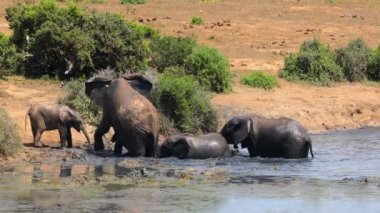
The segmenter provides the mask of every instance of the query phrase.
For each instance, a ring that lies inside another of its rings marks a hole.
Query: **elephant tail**
[[[306,143],[309,149],[310,149],[310,153],[312,157],[313,159],[314,157],[314,155],[312,149],[312,144],[311,139],[309,136],[306,140]]]

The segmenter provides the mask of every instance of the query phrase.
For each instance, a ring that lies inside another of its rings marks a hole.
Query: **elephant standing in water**
[[[169,157],[173,156],[177,157],[181,159],[185,158],[198,159],[214,158],[221,157],[229,157],[231,154],[229,146],[227,142],[224,137],[217,133],[212,133],[199,136],[194,136],[190,134],[185,134],[172,136],[162,143],[159,152],[156,156],[163,157]]]
[[[238,116],[240,117],[235,117],[228,121],[222,129],[221,134],[225,137],[229,144],[234,144],[235,149],[240,142],[242,148],[247,148],[251,157],[257,157],[255,156],[265,157],[298,158],[307,158],[309,150],[312,157],[314,157],[312,149],[312,145],[310,137],[305,128],[301,126],[298,122],[289,118],[280,118],[276,119],[264,118],[257,116]]]
[[[154,156],[155,150],[155,145],[157,144],[159,132],[159,119],[157,110],[147,98],[143,94],[149,93],[152,88],[152,84],[145,78],[141,75],[137,74],[133,74],[111,80],[103,77],[93,77],[85,82],[85,93],[98,105],[102,107],[103,111],[103,116],[99,126],[96,130],[95,135],[95,150],[104,150],[104,145],[101,137],[110,130],[111,125],[114,129],[116,135],[112,138],[115,142],[114,155],[121,155],[123,145],[128,151],[128,156],[134,157],[143,156],[150,157]]]
[[[71,109],[67,105],[53,104],[34,104],[27,112],[25,118],[25,130],[26,128],[26,120],[28,115],[30,118],[31,125],[34,141],[34,145],[37,147],[41,147],[43,146],[40,140],[43,132],[46,131],[58,129],[60,136],[61,148],[65,147],[67,140],[67,147],[72,148],[72,141],[71,128],[73,128],[79,132],[82,131],[86,138],[88,143],[90,143],[90,139],[87,132],[85,127],[85,123],[78,112]]]

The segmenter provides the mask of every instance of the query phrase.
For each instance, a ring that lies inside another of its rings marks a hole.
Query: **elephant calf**
[[[169,157],[173,156],[177,157],[181,159],[187,158],[196,159],[201,159],[223,157],[229,157],[231,154],[229,146],[226,140],[220,134],[216,133],[212,133],[199,136],[194,136],[190,134],[186,134],[171,136],[167,140],[163,142],[157,155],[160,157]]]
[[[259,156],[264,157],[298,158],[307,158],[309,150],[312,157],[314,157],[312,150],[312,145],[310,137],[305,128],[295,120],[288,118],[269,119],[257,116],[239,116],[233,118],[227,122],[221,130],[221,134],[225,137],[229,144],[234,144],[235,149],[240,142],[242,148],[247,148],[251,157]]]
[[[43,132],[46,131],[58,129],[60,136],[61,148],[65,148],[66,140],[68,144],[67,147],[72,148],[72,143],[71,126],[79,132],[83,131],[88,143],[90,143],[90,139],[87,132],[85,128],[85,124],[83,120],[78,112],[71,109],[67,105],[53,104],[36,104],[30,107],[25,116],[25,130],[26,128],[26,120],[28,115],[30,118],[31,125],[34,141],[34,145],[37,147],[42,147],[42,144],[40,140]]]

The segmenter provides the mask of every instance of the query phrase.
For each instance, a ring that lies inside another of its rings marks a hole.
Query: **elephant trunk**
[[[81,129],[86,138],[87,142],[87,143],[91,144],[91,141],[86,129],[83,125],[82,128],[83,129]]]

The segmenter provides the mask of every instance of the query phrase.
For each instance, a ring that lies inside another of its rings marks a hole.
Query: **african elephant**
[[[162,143],[159,152],[158,157],[169,157],[173,156],[177,157],[181,159],[185,158],[198,159],[214,158],[221,157],[229,157],[231,154],[229,146],[226,140],[220,134],[216,133],[212,133],[203,135],[199,136],[195,136],[190,134],[175,135],[170,137]]]
[[[65,147],[67,140],[67,147],[72,148],[72,141],[71,128],[73,128],[79,132],[82,131],[84,134],[88,143],[90,143],[90,137],[89,137],[85,127],[85,123],[78,112],[73,110],[66,105],[56,104],[35,104],[29,108],[25,116],[25,130],[26,128],[26,120],[29,115],[30,119],[34,142],[35,147],[42,147],[42,144],[40,140],[43,132],[58,129],[60,136],[61,149]]]
[[[143,156],[154,156],[155,150],[155,146],[158,140],[159,130],[159,119],[157,110],[152,104],[144,95],[150,92],[152,85],[149,81],[141,75],[137,74],[133,74],[111,80],[103,77],[93,77],[85,82],[85,94],[89,97],[98,105],[102,107],[103,111],[103,116],[99,126],[96,130],[95,135],[95,150],[104,150],[104,145],[101,137],[110,130],[111,125],[115,132],[113,140],[116,140],[114,150],[114,155],[121,155],[123,145],[128,151],[128,156],[134,157]]]
[[[259,117],[260,116],[239,116],[233,118],[227,122],[221,130],[221,134],[225,137],[229,144],[234,144],[234,148],[236,149],[239,142],[242,148],[248,148],[250,157],[254,157],[258,156],[263,157],[300,158],[308,158],[308,152],[310,149],[311,156],[314,157],[312,150],[312,145],[310,137],[306,129],[295,120],[288,118],[280,118],[276,119]]]

